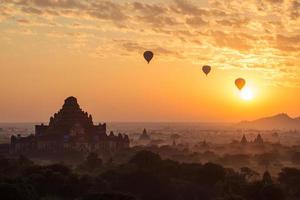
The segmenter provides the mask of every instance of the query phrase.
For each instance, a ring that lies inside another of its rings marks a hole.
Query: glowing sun
[[[241,98],[248,101],[252,100],[254,98],[254,94],[252,90],[248,87],[245,87],[245,88],[241,90],[240,95]]]

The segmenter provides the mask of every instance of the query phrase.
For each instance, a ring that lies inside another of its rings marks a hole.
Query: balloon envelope
[[[202,67],[202,71],[207,75],[210,73],[211,69],[211,67],[207,65],[205,65]]]
[[[235,80],[235,83],[236,87],[240,90],[244,88],[242,87],[244,87],[246,83],[245,79],[241,78],[239,78]]]
[[[148,63],[149,64],[152,59],[154,55],[153,52],[149,51],[145,51],[144,53],[144,57],[145,59]]]

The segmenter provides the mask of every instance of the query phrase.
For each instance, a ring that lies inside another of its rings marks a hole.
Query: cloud
[[[115,3],[113,3],[109,1],[93,1],[86,10],[87,13],[91,16],[99,19],[110,20],[117,22],[126,20],[127,19],[127,15],[123,12],[123,8],[122,6]]]
[[[138,11],[138,12],[148,16],[150,15],[152,16],[164,14],[166,11],[166,9],[160,5],[154,5],[144,4],[139,2],[135,2],[132,4],[133,10]]]
[[[200,8],[190,2],[191,1],[185,0],[174,0],[175,4],[176,5],[171,6],[171,9],[177,13],[188,15],[196,16],[200,16],[209,13],[204,9]]]
[[[296,0],[293,0],[291,6],[290,10],[291,14],[290,14],[292,19],[298,19],[300,15],[300,1]]]
[[[265,0],[265,1],[270,3],[274,3],[278,4],[279,3],[283,3],[285,1],[283,0]]]
[[[141,54],[141,56],[144,51],[149,50],[145,47],[148,45],[144,45],[140,43],[134,41],[120,40],[114,40],[114,42],[116,46],[120,46],[123,49],[128,52],[133,52]],[[156,46],[152,46],[150,50],[156,53],[154,54],[167,57],[170,56],[178,58],[182,58],[182,56],[178,52],[174,50],[170,50],[163,47],[159,45],[154,45]]]
[[[31,7],[25,7],[21,8],[22,11],[29,14],[33,14],[40,15],[44,13],[39,9]]]
[[[18,19],[17,22],[21,24],[30,24],[30,21],[26,19]]]
[[[298,35],[288,36],[280,35],[281,34],[277,35],[277,41],[281,43],[284,43],[288,45],[295,44],[300,44],[300,34]]]
[[[282,51],[293,52],[299,52],[300,50],[300,35],[287,36],[279,34],[276,38],[277,45],[276,47]]]
[[[204,19],[203,21],[202,17],[198,17],[200,16],[196,17],[187,18],[186,23],[191,26],[196,27],[200,27],[208,24]]]
[[[180,59],[189,62],[205,62],[209,60],[215,64],[221,66],[225,69],[233,69],[241,67],[270,72],[279,76],[285,76],[288,70],[284,70],[291,66],[290,60],[293,60],[293,65],[300,66],[300,61],[294,58],[300,55],[300,38],[299,34],[300,26],[300,2],[296,0],[259,0],[241,1],[237,0],[227,1],[220,0],[198,1],[187,0],[155,1],[136,1],[82,0],[0,0],[0,22],[0,26],[3,30],[7,27],[2,24],[10,23],[10,27],[16,32],[22,27],[28,34],[33,33],[46,37],[52,38],[54,42],[63,43],[69,47],[73,46],[82,51],[99,52],[94,54],[103,56],[107,54],[112,55],[131,56],[138,52],[143,52],[146,48],[150,48],[165,59]],[[101,41],[101,46],[94,44]],[[264,63],[263,67],[257,63]]]
[[[250,43],[247,39],[247,35],[245,38],[245,35],[241,34],[236,34],[226,33],[219,31],[215,31],[217,32],[213,32],[212,35],[214,39],[216,46],[221,47],[225,47],[233,49],[239,51],[246,51],[251,49],[252,47]]]
[[[43,7],[60,8],[83,8],[84,6],[84,4],[80,3],[83,1],[75,0],[20,0],[16,2],[16,4],[23,5],[35,5],[39,7]]]

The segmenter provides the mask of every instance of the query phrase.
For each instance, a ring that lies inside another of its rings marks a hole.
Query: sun
[[[254,94],[252,90],[248,87],[245,87],[245,88],[241,90],[240,95],[241,98],[248,101],[252,100],[254,98]]]

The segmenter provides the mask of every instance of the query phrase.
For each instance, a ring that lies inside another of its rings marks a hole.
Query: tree
[[[291,159],[292,162],[297,165],[300,164],[300,152],[294,152]]]
[[[231,194],[233,195],[226,195],[225,197],[221,197],[214,199],[217,200],[244,200],[246,199],[241,196],[235,195]]]
[[[242,167],[240,170],[242,176],[248,181],[254,179],[254,178],[259,176],[259,173],[253,170],[248,167]]]
[[[26,167],[34,165],[34,162],[29,159],[23,155],[20,155],[17,161],[18,164],[23,167]]]
[[[132,196],[124,194],[116,193],[103,193],[101,194],[97,194],[87,195],[87,196],[82,199],[84,200],[135,200],[137,199]]]
[[[281,188],[277,185],[271,184],[272,185],[268,185],[264,187],[261,193],[261,199],[264,200],[284,200],[285,198],[284,194]]]
[[[300,198],[300,170],[295,168],[283,168],[279,174],[278,179],[279,182],[285,190],[289,196],[297,198]]]
[[[268,152],[270,153],[266,153],[260,154],[255,156],[258,164],[266,168],[268,168],[271,164],[278,163],[278,153],[276,152]]]
[[[273,183],[272,178],[269,172],[267,171],[265,171],[263,175],[262,181],[264,185],[269,185]]]
[[[102,166],[102,160],[99,158],[97,153],[91,152],[93,153],[90,153],[87,157],[86,162],[86,166],[89,168],[87,169],[95,170],[93,169],[98,168]]]
[[[159,155],[154,153],[150,151],[149,151],[144,150],[139,152],[131,158],[130,163],[136,164],[139,168],[148,169],[152,168],[153,167],[157,167],[157,166],[161,161],[161,159]]]
[[[220,165],[215,164],[211,163],[206,163],[202,168],[197,177],[198,181],[196,181],[202,185],[211,187],[215,185],[218,181],[224,180],[226,174],[226,170]]]
[[[26,183],[25,183],[21,180],[14,180],[16,181],[4,182],[0,183],[0,198],[4,200],[21,200],[19,199],[26,200],[37,200],[38,198],[38,197],[34,189],[30,184]]]

